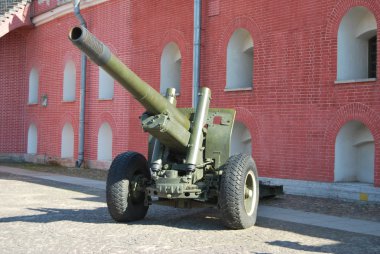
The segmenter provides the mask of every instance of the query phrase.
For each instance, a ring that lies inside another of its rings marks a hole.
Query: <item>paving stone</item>
[[[0,173],[0,253],[187,253],[306,253],[380,253],[380,238],[372,236],[277,220],[259,217],[256,226],[245,230],[227,230],[222,225],[218,211],[214,209],[199,209],[189,210],[158,206],[154,205],[150,207],[147,217],[141,221],[124,224],[115,223],[110,217],[106,207],[104,190],[82,186],[10,174]]]

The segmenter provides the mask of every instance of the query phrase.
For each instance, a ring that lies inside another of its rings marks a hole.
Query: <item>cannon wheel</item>
[[[118,155],[113,161],[109,170],[106,185],[106,196],[108,209],[111,216],[116,222],[128,222],[143,219],[147,213],[148,207],[144,205],[145,195],[145,190],[144,183],[151,178],[147,162],[144,156],[135,152],[127,152]]]
[[[226,227],[233,229],[241,229],[248,228],[254,225],[256,221],[259,196],[259,184],[256,166],[251,156],[244,154],[232,155],[222,167],[223,172],[221,177],[219,199],[219,205],[222,215],[222,219]]]

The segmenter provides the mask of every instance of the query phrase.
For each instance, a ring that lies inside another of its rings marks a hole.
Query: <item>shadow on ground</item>
[[[101,207],[102,208],[90,209],[68,209],[46,208],[37,208],[39,209],[32,208],[28,208],[28,210],[38,214],[0,218],[0,223],[15,222],[43,223],[47,223],[63,221],[68,221],[86,223],[112,223],[112,219],[108,216],[107,212],[107,208]]]
[[[266,242],[269,245],[307,252],[318,253],[340,253],[344,254],[351,253],[380,253],[380,238],[375,236],[368,235],[336,230],[313,226],[265,218],[260,217],[256,226],[274,230],[290,232],[315,238],[326,239],[335,242],[335,243],[327,245],[305,245],[294,239],[294,241],[274,239]]]
[[[47,223],[63,221],[69,221],[85,223],[105,224],[106,223],[115,223],[110,216],[105,206],[106,200],[104,190],[75,185],[48,180],[24,176],[14,175],[6,173],[0,173],[0,179],[6,179],[27,182],[65,190],[80,192],[90,196],[83,198],[76,198],[76,200],[88,201],[100,203],[102,207],[94,209],[64,209],[52,207],[34,208],[25,208],[31,211],[32,215],[18,216],[4,218],[0,218],[0,223],[20,222],[39,223]],[[176,228],[203,230],[225,230],[222,224],[217,210],[208,208],[196,209],[178,209],[164,206],[152,205],[149,209],[147,215],[144,220],[128,223],[128,225],[158,225]]]
[[[281,231],[294,233],[300,235],[306,235],[310,237],[331,240],[333,243],[325,245],[309,245],[302,243],[296,239],[276,239],[264,240],[266,244],[276,247],[286,248],[290,250],[319,253],[380,253],[380,238],[378,237],[335,230],[301,224],[287,222],[259,217],[257,223],[256,228],[264,228],[280,232],[272,235],[282,235]],[[68,221],[84,223],[105,224],[111,224],[116,223],[111,219],[105,206],[105,195],[104,190],[95,189],[91,188],[26,177],[22,177],[10,175],[5,176],[0,174],[0,178],[17,180],[85,193],[91,196],[80,200],[98,202],[100,207],[89,209],[28,208],[35,214],[31,215],[0,218],[0,225],[3,223],[22,222],[31,223],[47,223],[63,221]],[[128,223],[124,226],[136,226],[140,225],[148,227],[152,225],[158,225],[166,227],[199,231],[224,231],[228,234],[229,231],[223,226],[219,212],[215,209],[210,208],[194,209],[190,210],[152,205],[149,209],[147,216],[144,220]],[[252,228],[242,232],[242,234],[248,234],[256,229]]]

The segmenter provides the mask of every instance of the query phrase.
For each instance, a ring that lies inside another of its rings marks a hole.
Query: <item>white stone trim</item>
[[[250,91],[254,89],[251,87],[239,87],[237,88],[225,88],[224,91],[226,92],[241,91]]]
[[[361,79],[345,80],[337,80],[333,83],[337,84],[340,84],[355,83],[373,82],[377,81],[377,79],[375,78],[363,78],[365,79]]]
[[[45,13],[39,15],[33,18],[32,17],[32,22],[35,26],[39,26],[46,23],[70,13],[73,13],[74,9],[73,5],[70,1],[69,3],[59,6]],[[88,1],[83,1],[80,6],[81,10],[100,4],[108,1],[110,0],[86,0]]]

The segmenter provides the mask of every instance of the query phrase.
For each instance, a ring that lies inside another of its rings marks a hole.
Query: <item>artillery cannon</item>
[[[205,87],[201,88],[197,108],[176,108],[175,88],[169,88],[164,97],[142,80],[116,57],[108,48],[86,29],[82,27],[75,27],[70,31],[69,39],[95,63],[101,67],[116,80],[138,100],[147,111],[141,115],[142,129],[150,134],[148,160],[141,154],[134,152],[126,152],[119,155],[114,159],[109,170],[106,187],[108,209],[112,218],[119,222],[125,222],[143,219],[147,212],[149,205],[154,202],[160,204],[183,208],[187,208],[203,206],[215,206],[219,208],[222,214],[222,220],[227,227],[235,229],[247,228],[254,225],[256,221],[259,196],[259,184],[256,166],[251,156],[246,154],[241,154],[230,156],[230,148],[231,134],[235,116],[235,109],[209,108],[211,97],[211,90]]]

